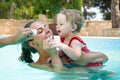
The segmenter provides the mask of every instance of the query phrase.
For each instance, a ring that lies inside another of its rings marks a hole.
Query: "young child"
[[[102,66],[104,62],[106,62],[108,59],[106,55],[100,52],[93,52],[88,49],[85,42],[76,34],[81,30],[82,25],[83,27],[84,20],[82,14],[77,10],[69,9],[65,9],[67,10],[64,10],[60,12],[56,15],[56,18],[57,22],[56,20],[57,25],[56,26],[56,30],[59,36],[60,36],[61,42],[60,42],[53,40],[49,41],[49,43],[51,46],[52,47],[56,47],[60,49],[60,54],[59,52],[62,61],[64,65],[73,64],[71,65],[76,64],[80,66],[85,66],[89,67],[96,66]]]

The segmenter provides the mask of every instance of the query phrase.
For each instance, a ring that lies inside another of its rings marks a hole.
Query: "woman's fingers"
[[[32,39],[34,37],[30,36],[32,35],[31,31],[32,32],[30,28],[19,28],[19,29],[15,35],[16,41],[17,42],[21,42]]]
[[[46,49],[50,48],[49,41],[49,39],[45,39],[43,42],[43,48]]]

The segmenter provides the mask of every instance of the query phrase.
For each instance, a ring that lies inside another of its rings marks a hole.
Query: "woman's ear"
[[[72,29],[72,31],[75,31],[77,28],[77,24],[73,24]]]
[[[37,43],[32,41],[31,42],[30,40],[29,45],[34,48],[37,47]]]

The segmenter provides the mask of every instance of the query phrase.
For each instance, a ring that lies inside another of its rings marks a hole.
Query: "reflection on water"
[[[54,77],[50,80],[105,80],[112,79],[113,80],[114,77],[115,79],[116,75],[114,72],[112,72],[105,70],[90,70],[86,68],[76,68],[78,69],[75,68],[73,69],[72,69],[68,71],[65,73],[60,73],[62,74],[58,73],[55,73]]]

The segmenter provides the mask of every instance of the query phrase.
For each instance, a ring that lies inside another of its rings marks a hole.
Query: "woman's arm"
[[[5,38],[0,38],[0,48],[6,46],[7,45],[14,44],[14,36],[10,36]]]
[[[58,50],[57,52],[56,48],[53,48],[49,53],[51,58],[52,64],[54,71],[61,71],[63,69],[63,65],[61,60],[58,54]]]
[[[31,38],[27,38],[27,34],[31,33],[31,29],[29,28],[22,28],[18,30],[17,33],[11,36],[9,36],[5,38],[0,38],[0,48],[6,46],[7,45],[19,43],[29,39]]]
[[[59,54],[56,48],[55,47],[53,48],[52,49],[49,43],[49,38],[45,40],[44,39],[43,46],[44,44],[43,48],[46,52],[47,51],[50,56],[52,64],[51,62],[51,64],[54,71],[61,71],[63,69],[63,65],[61,60],[59,56]]]

